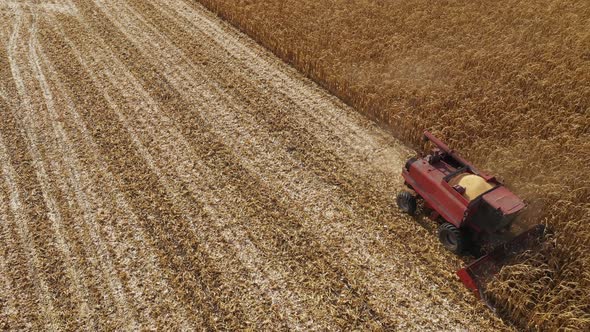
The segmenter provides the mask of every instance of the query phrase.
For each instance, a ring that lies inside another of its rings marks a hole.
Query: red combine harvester
[[[417,210],[417,199],[424,199],[424,208],[431,211],[430,218],[439,222],[438,233],[439,239],[445,248],[456,254],[461,254],[469,252],[481,257],[456,273],[462,282],[480,298],[483,285],[490,277],[497,273],[510,257],[529,248],[532,241],[541,237],[544,232],[544,225],[538,225],[521,231],[516,223],[517,217],[527,204],[492,176],[480,172],[470,163],[459,156],[445,144],[426,131],[424,137],[436,146],[428,155],[420,158],[412,158],[408,160],[402,172],[407,187],[414,192],[403,191],[398,194],[397,201],[399,208],[412,216]]]

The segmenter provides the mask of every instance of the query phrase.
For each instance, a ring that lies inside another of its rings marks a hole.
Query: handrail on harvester
[[[430,141],[442,151],[456,160],[464,166],[470,169],[473,174],[477,174],[485,178],[488,181],[494,178],[489,176],[488,176],[480,172],[469,162],[460,156],[452,149],[447,145],[428,131],[424,131],[424,138]]]

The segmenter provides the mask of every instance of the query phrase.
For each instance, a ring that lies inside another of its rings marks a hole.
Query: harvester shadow
[[[438,239],[438,226],[442,221],[438,222],[433,220],[429,218],[430,211],[424,207],[423,200],[417,200],[417,208],[415,214],[412,218],[415,222],[426,230],[434,239]],[[484,255],[485,255],[485,251],[481,247],[474,244],[470,243],[465,253],[459,256],[457,256],[464,264],[468,264],[479,258]],[[444,247],[441,244],[440,249],[441,251],[445,251]]]

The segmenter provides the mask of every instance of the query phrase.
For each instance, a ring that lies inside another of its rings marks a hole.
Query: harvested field
[[[464,262],[444,252],[431,232],[398,212],[394,198],[401,185],[400,168],[412,151],[371,122],[191,0],[113,0],[0,1],[0,328],[14,330],[200,330],[249,328],[253,330],[498,330],[511,329],[471,296],[453,274]]]
[[[500,176],[530,203],[529,221],[547,223],[557,232],[541,252],[524,257],[521,264],[506,268],[489,288],[489,296],[495,299],[503,315],[525,329],[552,330],[556,328],[590,331],[590,166],[590,2],[584,0],[506,1],[393,1],[341,0],[323,1],[301,0],[199,0],[239,27],[352,106],[389,127],[401,141],[418,146],[422,129],[429,128],[478,164]]]

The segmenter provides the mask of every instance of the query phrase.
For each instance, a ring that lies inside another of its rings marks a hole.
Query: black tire
[[[397,196],[397,204],[400,209],[404,212],[410,215],[414,215],[416,211],[417,206],[416,197],[409,192],[405,191],[401,191]]]
[[[440,241],[446,249],[458,255],[462,253],[465,248],[466,240],[461,231],[457,227],[447,222],[445,222],[439,226],[438,231]]]
[[[409,171],[410,167],[413,163],[417,161],[417,158],[413,158],[415,157],[411,158],[407,161],[405,165],[405,169]]]

